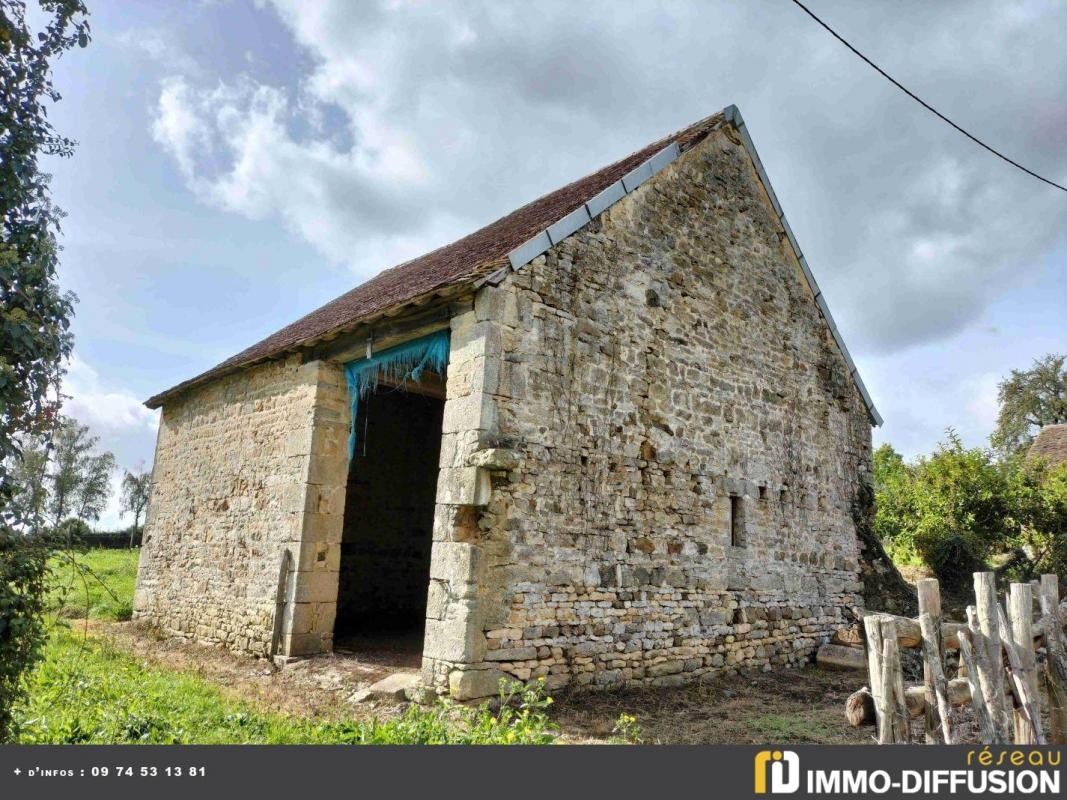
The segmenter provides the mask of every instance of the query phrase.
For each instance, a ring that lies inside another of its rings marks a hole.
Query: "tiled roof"
[[[1037,457],[1042,458],[1054,465],[1067,463],[1067,424],[1052,424],[1043,426],[1029,449],[1029,457],[1033,458]]]
[[[509,252],[573,212],[666,147],[676,143],[682,152],[691,148],[725,121],[724,113],[718,113],[654,143],[616,162],[534,201],[457,241],[385,271],[205,372],[150,398],[145,404],[151,408],[159,407],[168,396],[255,362],[278,355],[355,325],[379,312],[397,307],[432,293],[471,282],[507,264]]]
[[[319,343],[409,305],[484,282],[497,283],[511,268],[516,270],[588,222],[725,123],[733,126],[741,139],[799,263],[819,309],[875,425],[883,422],[862,380],[823,295],[787,221],[737,106],[730,107],[645,147],[623,159],[528,204],[460,240],[384,272],[207,371],[149,399],[145,405],[154,409],[174,394],[257,362]]]

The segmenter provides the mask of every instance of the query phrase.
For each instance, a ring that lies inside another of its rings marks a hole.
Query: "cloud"
[[[440,209],[413,225],[412,203],[416,204],[423,171],[416,157],[399,142],[367,143],[343,149],[326,137],[297,139],[293,129],[300,121],[316,127],[325,110],[320,105],[295,103],[284,89],[241,80],[205,89],[194,88],[183,77],[170,77],[163,82],[152,127],[153,138],[173,156],[188,186],[208,204],[255,219],[279,216],[289,228],[317,247],[329,259],[346,264],[371,240],[389,240],[400,247],[410,234],[433,229],[436,220],[450,216],[446,208]]]
[[[158,423],[158,412],[147,409],[133,393],[122,388],[106,385],[94,368],[76,355],[71,358],[63,386],[63,393],[68,396],[63,408],[63,413],[75,418],[92,429],[94,433],[103,434],[108,438],[120,433],[135,433],[155,430]]]
[[[1054,191],[998,161],[909,101],[788,4],[679,3],[618,5],[602,3],[417,3],[272,0],[268,5],[291,33],[295,54],[283,54],[299,71],[289,86],[256,71],[210,82],[178,67],[160,87],[152,134],[173,159],[190,189],[207,204],[254,219],[278,220],[333,262],[348,265],[360,278],[454,237],[733,101],[742,108],[788,216],[855,352],[886,355],[955,335],[976,323],[993,299],[1033,273],[1064,228],[1063,199]],[[884,66],[963,124],[1055,179],[1067,174],[1067,127],[1059,99],[1067,92],[1067,53],[1057,35],[1067,24],[1067,7],[1041,3],[1004,4],[988,0],[963,12],[958,4],[928,4],[908,10],[823,1],[816,10]]]

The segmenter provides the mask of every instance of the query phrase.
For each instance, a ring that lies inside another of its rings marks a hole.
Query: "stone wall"
[[[316,652],[330,648],[339,559],[348,422],[346,393],[340,368],[323,362],[301,363],[298,356],[245,369],[166,402],[161,419],[133,615],[159,627],[164,633],[262,655],[270,652],[280,582],[287,588],[280,653]],[[281,575],[282,551],[289,552],[289,569]]]
[[[501,283],[481,289],[472,315],[453,323],[455,370],[451,363],[429,616],[452,622],[428,628],[424,677],[439,690],[469,697],[493,693],[500,675],[546,679],[549,685],[679,684],[720,670],[803,662],[861,601],[854,506],[870,480],[870,419],[742,147],[721,130],[585,228]],[[486,505],[473,509],[477,483],[470,466],[493,485]],[[731,546],[731,495],[740,517],[740,546]]]

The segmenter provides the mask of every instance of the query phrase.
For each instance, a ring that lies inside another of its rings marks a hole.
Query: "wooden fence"
[[[1067,647],[1064,636],[1057,575],[1042,575],[1040,582],[1011,584],[1003,605],[998,601],[993,572],[974,573],[975,604],[966,607],[967,622],[943,621],[938,581],[932,578],[918,582],[919,615],[917,619],[874,613],[864,617],[869,685],[850,696],[845,708],[850,724],[877,723],[878,743],[905,743],[911,740],[911,719],[923,717],[925,742],[951,744],[960,740],[953,728],[952,707],[971,705],[983,744],[1067,744]],[[900,656],[901,648],[922,648],[923,684],[905,687]],[[947,678],[946,652],[955,649],[959,656],[955,677]],[[1043,727],[1041,687],[1048,706],[1048,732]],[[1035,621],[1035,591],[1039,612]]]

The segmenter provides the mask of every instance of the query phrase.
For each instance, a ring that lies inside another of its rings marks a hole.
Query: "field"
[[[86,618],[114,621],[128,620],[131,615],[139,549],[94,549],[83,553],[62,553],[54,557],[51,563],[53,588],[51,600],[59,615],[66,618]]]
[[[54,564],[56,610],[44,660],[29,681],[29,700],[18,709],[22,743],[564,743],[646,742],[651,743],[869,743],[870,731],[849,729],[843,721],[843,701],[860,677],[808,669],[726,676],[707,684],[681,689],[562,694],[553,701],[533,691],[514,698],[512,703],[472,708],[443,702],[429,708],[390,701],[373,704],[351,703],[352,692],[381,676],[343,657],[322,657],[279,670],[265,661],[237,656],[217,648],[164,640],[129,620],[138,552],[134,550],[93,550],[78,556],[77,567],[64,557]]]

